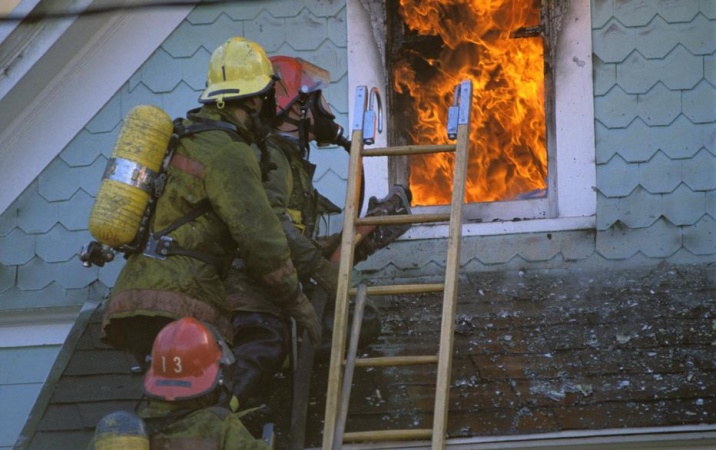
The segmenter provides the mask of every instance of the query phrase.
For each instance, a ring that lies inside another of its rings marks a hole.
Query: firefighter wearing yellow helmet
[[[262,148],[271,119],[276,112],[273,97],[274,73],[262,47],[241,37],[234,37],[225,42],[213,52],[209,65],[206,88],[199,99],[203,106],[189,112],[180,126],[193,133],[179,140],[168,168],[163,194],[158,198],[150,224],[150,235],[143,251],[130,255],[118,277],[104,310],[103,321],[103,340],[112,346],[127,350],[135,356],[140,364],[144,363],[159,330],[169,322],[183,316],[191,316],[215,326],[226,340],[231,342],[235,334],[232,324],[232,308],[227,301],[223,278],[236,254],[237,247],[251,277],[270,294],[273,305],[284,316],[293,316],[317,342],[319,325],[315,312],[302,291],[280,223],[272,211],[262,187],[262,180],[269,175],[271,164],[263,150],[258,162],[252,148]]]

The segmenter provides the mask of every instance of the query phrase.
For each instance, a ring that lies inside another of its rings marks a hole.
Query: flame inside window
[[[544,44],[540,34],[540,16],[539,1],[514,0],[400,0],[399,14],[410,32],[422,36],[434,36],[441,41],[439,51],[432,55],[420,55],[420,48],[412,48],[410,58],[397,59],[393,67],[394,88],[397,94],[409,96],[411,103],[406,118],[410,127],[408,134],[414,143],[446,143],[447,106],[452,103],[454,86],[466,78],[473,81],[473,104],[471,130],[471,149],[466,196],[466,202],[486,202],[538,197],[546,195],[547,177],[547,161],[544,93]],[[450,203],[453,154],[416,155],[409,158],[410,183],[414,205],[440,205]]]

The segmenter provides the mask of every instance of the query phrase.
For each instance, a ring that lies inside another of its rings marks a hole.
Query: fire
[[[415,119],[410,134],[415,143],[444,143],[446,139],[447,107],[452,101],[454,87],[464,79],[472,79],[474,93],[471,130],[471,148],[466,202],[484,202],[516,199],[523,193],[546,188],[547,162],[544,102],[544,80],[543,43],[540,37],[518,38],[513,32],[539,26],[539,2],[523,0],[400,0],[400,12],[407,26],[420,35],[439,36],[444,44],[437,58],[420,57],[434,75],[428,78],[406,62],[396,64],[394,76],[396,92],[410,96]],[[450,203],[453,154],[437,154],[410,157],[410,183],[414,205],[437,205]]]

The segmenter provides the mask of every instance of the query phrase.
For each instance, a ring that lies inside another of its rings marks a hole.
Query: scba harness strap
[[[146,242],[143,248],[142,255],[157,259],[165,259],[169,256],[185,256],[193,258],[214,266],[221,273],[224,269],[222,262],[212,256],[196,251],[185,248],[168,235],[180,227],[194,220],[212,210],[212,206],[208,199],[203,199],[193,210],[181,217],[169,226],[157,232],[150,231],[145,238]],[[147,209],[146,218],[147,224],[154,211],[158,198],[162,195],[166,176],[166,169],[171,163],[177,145],[180,139],[190,135],[207,131],[223,131],[228,133],[233,140],[244,141],[235,125],[227,122],[197,117],[190,117],[193,123],[184,126],[184,119],[180,118],[174,120],[174,130],[164,162],[161,174],[157,179],[154,192],[154,198]]]

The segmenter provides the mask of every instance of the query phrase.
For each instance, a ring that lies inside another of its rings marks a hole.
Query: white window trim
[[[556,200],[550,206],[549,217],[516,221],[492,221],[498,208],[500,217],[527,217],[526,211],[544,210],[544,200],[471,204],[467,206],[475,216],[485,218],[485,223],[468,223],[463,226],[463,235],[489,235],[585,229],[593,229],[596,225],[596,182],[592,61],[591,16],[589,0],[573,0],[562,21],[562,28],[556,50],[555,71],[555,145],[557,153],[554,169],[556,174],[550,177],[550,195],[556,194]],[[348,24],[349,111],[353,111],[356,86],[378,87],[382,92],[386,92],[384,67],[372,33],[370,16],[359,0],[347,0],[347,13],[351,19]],[[386,157],[374,157],[363,160],[366,177],[365,195],[382,197],[388,189],[388,165]],[[447,224],[415,226],[400,239],[421,239],[447,236]],[[377,136],[375,147],[386,146],[386,132]],[[425,212],[426,208],[416,208],[416,212]],[[391,114],[387,106],[385,115]]]

